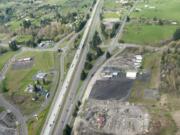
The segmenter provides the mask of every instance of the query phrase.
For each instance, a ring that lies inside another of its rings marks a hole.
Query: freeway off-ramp
[[[46,122],[45,125],[42,130],[41,135],[50,135],[52,132],[54,128],[56,121],[58,117],[59,112],[63,103],[63,101],[67,91],[73,75],[76,69],[78,63],[81,56],[82,50],[89,32],[91,25],[93,21],[94,15],[95,17],[96,10],[98,6],[100,0],[98,0],[95,5],[93,11],[89,20],[87,23],[83,36],[78,49],[76,53],[72,63],[68,72],[66,78],[64,82],[61,90],[59,94],[55,100],[55,103],[53,107],[50,111],[50,114],[49,114]]]

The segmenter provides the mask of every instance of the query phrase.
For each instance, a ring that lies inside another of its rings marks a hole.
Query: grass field
[[[155,17],[163,19],[170,19],[179,21],[180,19],[180,14],[179,16],[180,10],[180,6],[179,8],[180,2],[179,0],[148,0],[150,1],[146,3],[144,2],[140,2],[137,6],[137,8],[139,8],[143,11],[137,12],[135,12],[131,15],[134,17],[138,17],[153,18]],[[154,8],[149,8],[147,7],[146,9],[145,5],[147,5],[151,7],[156,7]]]
[[[18,36],[16,39],[17,44],[24,44],[29,41],[32,41],[33,38],[32,35],[20,35],[22,36]]]
[[[46,0],[46,3],[53,4],[51,5],[55,4],[62,5],[61,10],[62,13],[65,14],[70,12],[68,11],[74,12],[72,11],[77,11],[78,8],[78,11],[83,12],[85,12],[86,14],[87,8],[88,6],[89,8],[93,1],[93,0],[92,1],[90,0]]]
[[[0,106],[0,113],[4,111],[5,109],[5,108]]]
[[[107,9],[116,9],[120,7],[120,4],[117,4],[115,0],[104,0],[104,8]]]
[[[120,18],[122,16],[118,13],[114,12],[107,12],[103,14],[103,18],[106,18],[104,19],[109,18]]]
[[[46,119],[49,109],[49,107],[46,109],[38,115],[38,120],[35,118],[30,119],[27,123],[28,127],[28,135],[40,135],[41,130],[43,127],[43,125]]]
[[[0,55],[0,69],[1,71],[3,67],[6,62],[12,57],[14,57],[12,56],[16,54],[16,52],[15,52],[10,51],[2,55]]]
[[[39,108],[40,105],[43,100],[43,98],[41,99],[40,97],[39,101],[35,102],[34,103],[31,99],[33,95],[28,93],[24,91],[27,85],[33,83],[32,77],[39,71],[42,71],[47,72],[52,69],[54,68],[55,56],[55,54],[51,52],[25,52],[18,56],[18,58],[33,57],[34,59],[34,63],[32,68],[27,69],[17,70],[9,69],[8,73],[7,74],[7,85],[9,90],[8,95],[9,98],[12,98],[12,96],[14,100],[13,101],[17,99],[17,103],[20,107],[23,113],[28,114],[35,110],[35,109]],[[50,88],[50,84],[46,87],[49,88]]]
[[[123,39],[125,42],[134,43],[146,45],[147,44],[153,45],[158,44],[162,41],[167,41],[165,40],[171,39],[172,36],[175,31],[180,25],[170,25],[172,24],[164,25],[158,25],[154,24],[150,25],[147,25],[143,23],[139,24],[138,23],[133,21],[133,19],[137,19],[144,18],[147,20],[153,20],[155,17],[162,20],[169,20],[179,22],[180,18],[179,14],[180,12],[180,7],[179,9],[180,1],[178,0],[170,0],[172,1],[166,0],[148,0],[148,2],[139,2],[136,7],[142,10],[138,12],[133,12],[130,16],[130,17],[132,20],[130,24],[129,24],[125,27],[125,31],[123,37]]]
[[[149,84],[149,88],[152,89],[157,89],[159,88],[160,80],[160,70],[161,58],[161,54],[159,53],[149,53],[151,54],[146,54],[144,57],[143,64],[143,68],[147,70],[150,70],[151,72],[151,76]]]
[[[124,34],[122,38],[125,42],[132,43],[140,44],[145,45],[155,45],[159,43],[164,40],[168,40],[172,38],[172,36],[175,31],[177,27],[178,26],[174,26],[164,25],[165,26],[154,25],[136,24],[128,24],[125,28]]]

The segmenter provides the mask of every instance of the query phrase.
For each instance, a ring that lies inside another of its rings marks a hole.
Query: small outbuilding
[[[18,62],[29,62],[33,60],[33,58],[32,57],[28,57],[26,58],[18,59]]]
[[[126,72],[126,78],[132,79],[136,79],[137,75],[137,72],[135,71],[130,71]]]
[[[42,80],[46,78],[47,77],[47,73],[41,72],[40,72],[36,74],[36,79],[38,80]]]

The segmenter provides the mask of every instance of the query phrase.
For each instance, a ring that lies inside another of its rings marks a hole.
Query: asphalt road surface
[[[16,118],[19,123],[20,128],[19,133],[21,135],[28,135],[28,132],[26,122],[24,117],[21,113],[20,110],[19,110],[14,106],[16,105],[13,105],[6,101],[2,95],[0,95],[0,102],[1,106],[2,106],[7,109],[11,111],[16,117]]]
[[[74,111],[74,107],[77,102],[74,100],[76,97],[78,87],[80,80],[80,76],[82,71],[84,67],[84,65],[86,58],[86,54],[87,56],[89,46],[87,44],[84,48],[82,55],[75,73],[73,77],[73,82],[72,80],[71,85],[69,89],[68,94],[66,98],[65,105],[64,103],[63,109],[57,123],[56,124],[53,134],[56,135],[61,135],[64,127],[68,124],[72,116],[72,112]],[[96,24],[97,25],[99,19],[99,15],[103,4],[101,0],[100,2],[97,9],[93,22],[92,21],[91,31],[90,31],[87,39],[86,42],[87,43],[91,40],[94,33],[96,29],[95,28]]]
[[[85,29],[81,42],[73,60],[69,70],[67,74],[66,78],[62,86],[62,88],[60,92],[55,101],[55,104],[53,104],[53,108],[51,109],[49,114],[50,114],[41,133],[43,135],[48,135],[52,134],[52,132],[54,128],[56,122],[59,115],[60,110],[63,109],[63,101],[69,88],[71,82],[74,75],[74,74],[78,68],[77,67],[77,66],[79,63],[80,58],[82,57],[83,47],[87,38],[88,35],[94,18],[98,4],[99,4],[99,0],[96,3],[90,18],[85,27]]]
[[[72,119],[72,113],[74,110],[75,104],[77,103],[78,99],[81,100],[84,93],[84,91],[81,92],[78,97],[76,97],[77,91],[76,93],[76,88],[77,90],[80,79],[80,75],[83,68],[87,52],[88,52],[88,49],[86,47],[84,50],[84,55],[80,56],[84,59],[81,62],[80,60],[79,68],[77,68],[75,76],[74,77],[73,76],[74,80],[71,84],[71,87],[70,87],[68,96],[66,97],[66,101],[63,107],[63,110],[59,119],[56,125],[55,129],[53,133],[55,135],[61,135],[64,127],[67,125],[65,124],[69,124],[71,119]],[[92,75],[106,59],[106,55],[104,54],[103,56],[98,59],[98,63],[95,63],[97,64],[93,66],[95,67],[90,71],[89,75]],[[98,6],[98,11],[95,16],[95,18],[93,22],[93,25],[96,25],[100,22],[97,21],[99,21],[97,17],[99,17],[99,14],[101,10],[102,6],[103,3],[100,3],[99,8]],[[122,34],[124,26],[126,22],[127,17],[123,19],[123,24],[120,29],[118,35]],[[85,89],[88,83],[88,80],[90,80],[91,76],[87,76],[89,77],[84,82],[86,85],[83,85],[83,89],[84,87]],[[114,38],[112,42],[115,43],[117,43],[119,37],[117,36],[118,37]],[[89,36],[92,36],[88,38],[91,39],[94,32],[95,31],[91,30]],[[116,46],[112,46],[110,49],[110,52],[113,51]],[[91,28],[95,28],[95,26],[94,27]],[[103,1],[99,1],[101,2]],[[88,41],[87,42],[88,44]]]

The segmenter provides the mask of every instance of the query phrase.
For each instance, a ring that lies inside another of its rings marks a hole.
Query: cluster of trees
[[[74,49],[77,49],[80,43],[81,37],[82,35],[79,34],[78,36],[74,41]]]
[[[53,21],[49,18],[44,18],[40,20],[40,24],[42,28],[43,27],[47,25],[50,25],[50,22]]]
[[[72,115],[74,116],[72,117],[77,117],[78,112],[79,110],[79,106],[80,108],[81,102],[79,100],[77,104],[75,107],[74,111]]]
[[[120,27],[120,23],[115,23],[113,26],[112,31],[110,35],[111,38],[113,38],[117,33],[118,28]]]
[[[110,32],[106,31],[106,28],[104,24],[102,22],[101,25],[101,31],[104,37],[107,38],[110,36],[110,38],[113,38],[117,33],[118,28],[120,27],[120,23],[118,22],[114,24],[112,30]]]
[[[9,50],[8,49],[4,47],[0,47],[0,55],[5,53]]]
[[[57,22],[55,22],[51,23],[51,24],[41,28],[40,29],[35,37],[36,40],[37,38],[37,42],[39,39],[40,41],[43,40],[51,40],[55,41],[55,42],[59,40],[59,36],[57,35],[61,35],[63,34],[71,31],[71,29],[66,27],[65,25]]]
[[[85,18],[79,20],[79,21],[75,26],[75,32],[78,32],[82,30],[86,24],[88,20],[90,17],[90,15],[88,13]]]
[[[18,48],[17,44],[15,40],[11,41],[9,43],[9,48],[13,51],[17,51],[18,49]]]
[[[8,92],[7,84],[7,80],[6,79],[2,80],[2,81],[0,85],[0,87],[1,91],[5,93],[6,92]]]
[[[85,64],[84,69],[81,74],[81,80],[85,80],[88,74],[88,72],[93,66],[91,63],[92,61],[96,59],[104,53],[99,46],[99,43],[100,45],[102,41],[100,37],[98,32],[96,31],[94,34],[94,35],[91,42],[90,43],[90,48],[91,50],[87,55]]]
[[[91,42],[90,43],[90,44],[93,49],[97,48],[98,45],[101,44],[102,41],[100,37],[98,32],[96,30],[95,33]]]
[[[57,14],[58,16],[58,18],[60,18],[61,23],[65,24],[70,23],[74,23],[72,22],[76,21],[76,16],[77,18],[78,14],[77,12],[71,12],[69,13],[65,16],[59,15],[61,14]]]
[[[98,32],[96,30],[95,33],[91,42],[90,41],[90,46],[92,50],[96,52],[96,57],[91,56],[93,57],[91,58],[97,58],[103,54],[103,52],[99,46],[102,42],[101,38],[100,37]]]
[[[13,16],[13,9],[10,7],[5,8],[3,11],[0,11],[1,15],[0,13],[0,23],[6,23],[11,20],[11,19]]]
[[[111,56],[110,52],[107,51],[106,54],[106,59],[109,59]]]
[[[31,20],[27,19],[26,19],[24,20],[23,20],[21,25],[22,25],[24,29],[27,29],[31,27]]]
[[[66,126],[63,131],[63,135],[71,135],[72,129],[69,125],[66,125]]]
[[[78,32],[82,30],[86,24],[87,22],[87,20],[80,20],[79,23],[78,22],[75,26],[75,32]]]
[[[60,40],[64,34],[68,33],[74,30],[77,32],[81,31],[84,27],[86,25],[87,21],[90,17],[89,13],[86,16],[81,14],[79,9],[78,11],[73,11],[63,15],[61,13],[62,9],[61,5],[53,5],[45,4],[45,5],[37,7],[37,12],[31,12],[31,10],[28,10],[26,14],[27,18],[30,18],[28,19],[24,19],[18,21],[17,25],[18,23],[19,25],[19,21],[22,21],[21,22],[19,26],[15,25],[16,27],[13,31],[11,27],[9,27],[9,26],[14,24],[8,23],[10,25],[6,26],[4,26],[6,30],[8,29],[7,33],[11,32],[11,34],[17,36],[17,37],[23,35],[32,35],[32,39],[22,44],[32,47],[36,47],[42,40],[51,40],[55,41],[55,42]],[[11,7],[10,8],[6,8],[1,10],[0,13],[0,23],[2,22],[3,24],[9,21],[11,21],[11,19],[7,19],[10,17],[8,16],[13,16],[13,20],[17,20],[14,18],[21,18],[22,15],[18,13],[15,17],[14,14],[17,10],[17,8]],[[49,14],[50,12],[54,14],[54,16],[48,17],[43,18],[45,12],[45,14]],[[41,20],[37,22],[38,21],[33,21],[33,20],[42,15]],[[11,46],[12,50],[17,50],[16,45]],[[75,23],[76,22],[78,23],[74,25],[65,25],[70,23],[72,24]],[[96,2],[96,0],[93,0],[93,6]],[[86,8],[89,6],[85,5],[83,6]],[[16,44],[19,45],[17,39]],[[22,10],[21,8],[17,11],[21,11]],[[33,1],[31,1],[32,3],[33,5]],[[79,22],[76,21],[79,20]]]
[[[95,0],[93,0],[93,2],[92,6],[94,6],[95,5],[97,1]]]

